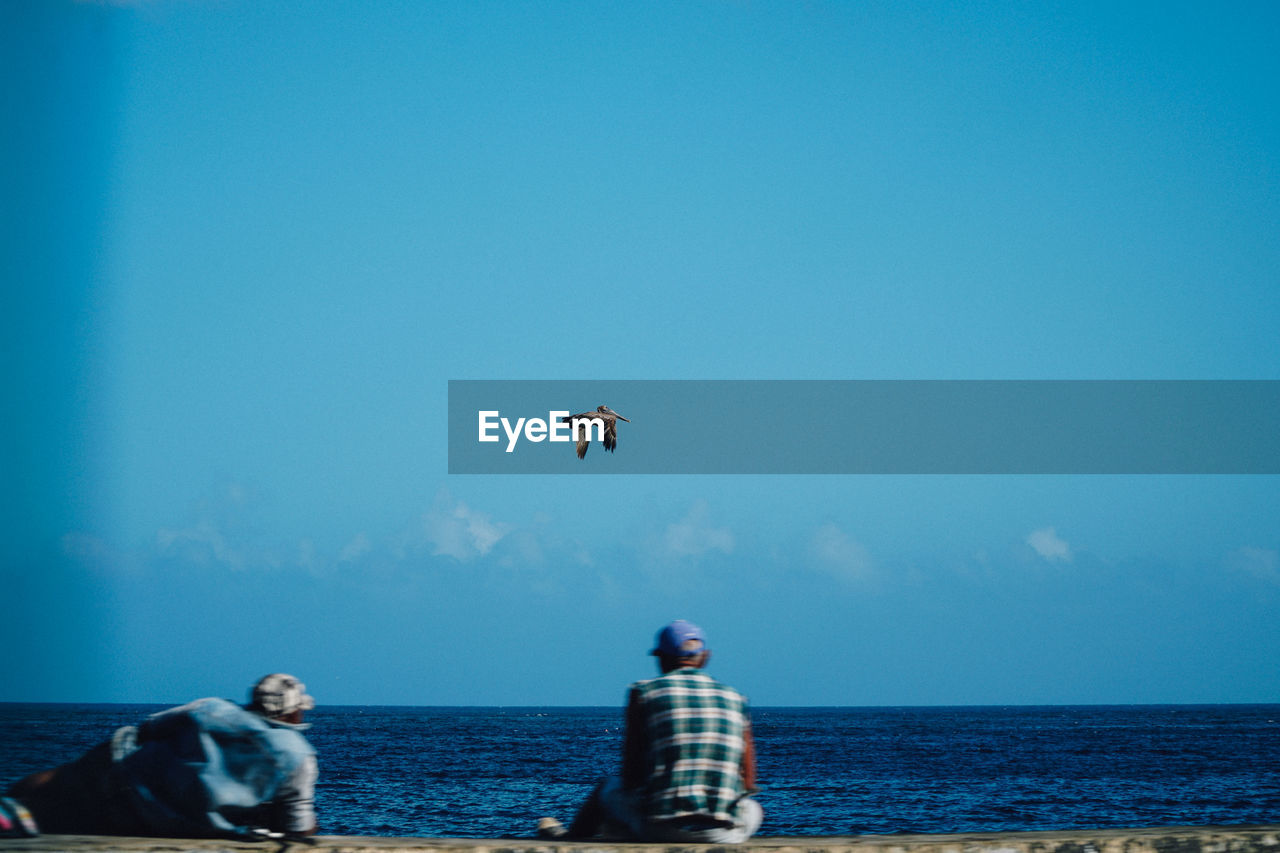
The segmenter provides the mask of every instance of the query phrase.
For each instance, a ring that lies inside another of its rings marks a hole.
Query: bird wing
[[[585,426],[578,433],[578,438],[576,442],[576,452],[579,459],[583,459],[589,446],[589,440],[590,430],[589,426]],[[564,422],[570,423],[571,427],[579,420],[588,420],[598,415],[593,412],[566,416],[561,419]]]
[[[604,418],[605,424],[603,434],[603,444],[605,449],[611,453],[615,450],[617,442],[616,437],[617,437],[616,418],[610,417]]]

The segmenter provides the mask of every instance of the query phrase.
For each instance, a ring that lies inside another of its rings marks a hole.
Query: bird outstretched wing
[[[577,457],[580,459],[584,458],[590,443],[590,429],[589,424],[584,424],[577,433],[576,446]],[[582,420],[586,421],[597,416],[595,412],[564,416],[561,421],[567,423],[574,427],[577,421]]]
[[[584,458],[590,443],[591,430],[590,423],[599,420],[603,426],[601,433],[604,449],[613,453],[617,444],[617,419],[628,420],[602,404],[595,412],[586,412],[562,417],[561,421],[570,424],[577,429],[576,450],[579,460]]]

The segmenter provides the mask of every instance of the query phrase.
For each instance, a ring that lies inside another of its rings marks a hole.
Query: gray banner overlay
[[[449,474],[1280,474],[1280,381],[1094,381],[554,380],[451,380],[448,391]],[[577,459],[572,441],[531,440],[545,433],[526,429],[529,419],[549,420],[549,412],[590,412],[603,403],[632,422],[617,423],[617,449],[611,455],[594,439],[584,459]],[[487,414],[489,442],[479,441],[481,411]],[[527,421],[513,439],[520,418]]]

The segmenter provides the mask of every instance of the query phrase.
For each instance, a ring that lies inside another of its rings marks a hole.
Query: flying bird
[[[612,410],[606,405],[599,405],[595,411],[576,414],[563,417],[561,421],[573,425],[577,430],[576,452],[579,460],[584,458],[588,448],[592,431],[590,420],[599,419],[604,423],[602,442],[606,451],[614,452],[617,442],[616,420],[631,421]]]

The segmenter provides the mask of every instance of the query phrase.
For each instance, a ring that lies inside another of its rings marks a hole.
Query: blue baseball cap
[[[690,657],[706,650],[706,639],[702,629],[692,623],[682,620],[676,620],[659,631],[656,638],[656,645],[650,655],[670,657]]]

